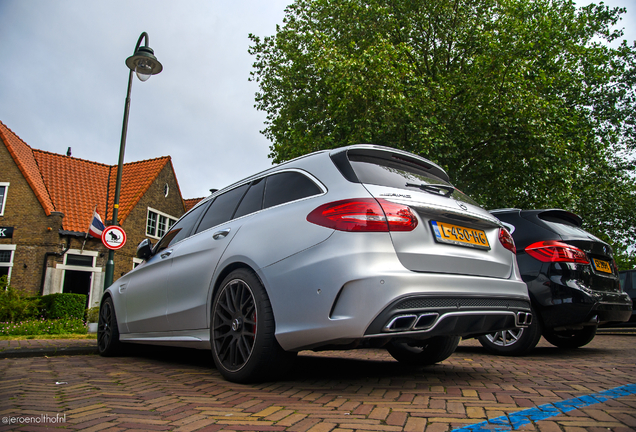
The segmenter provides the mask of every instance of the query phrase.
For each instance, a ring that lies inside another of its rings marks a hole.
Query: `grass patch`
[[[98,335],[94,334],[58,334],[54,335],[48,334],[42,334],[40,335],[28,335],[6,336],[0,336],[0,341],[21,340],[40,340],[63,339],[70,339],[74,340],[89,339],[96,339]]]
[[[49,320],[45,319],[35,319],[16,322],[0,322],[0,335],[5,336],[35,335],[48,334],[52,335],[75,334],[87,334],[87,327],[81,319],[71,318],[62,318]]]

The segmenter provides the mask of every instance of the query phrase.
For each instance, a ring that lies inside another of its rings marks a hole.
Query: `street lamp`
[[[113,225],[118,225],[118,213],[120,194],[125,148],[129,113],[133,71],[135,72],[140,81],[144,82],[152,76],[161,72],[163,67],[154,55],[154,51],[148,46],[149,40],[147,32],[143,32],[138,39],[133,55],[125,60],[126,65],[130,69],[129,74],[123,121],[115,192],[112,220]],[[114,267],[114,250],[110,249],[106,269],[104,289],[108,288],[113,283]],[[144,46],[140,46],[143,39],[146,40]]]

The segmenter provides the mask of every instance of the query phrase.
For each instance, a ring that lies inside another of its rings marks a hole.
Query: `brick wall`
[[[17,288],[34,294],[39,293],[45,256],[46,252],[61,252],[60,239],[58,232],[61,226],[63,214],[56,212],[47,217],[42,206],[13,159],[4,145],[0,145],[0,182],[10,183],[7,193],[4,215],[0,217],[0,226],[9,227],[14,227],[13,238],[9,239],[0,239],[0,244],[12,244],[16,245],[10,283]]]
[[[0,182],[9,183],[4,215],[0,217],[0,227],[14,227],[13,239],[0,239],[0,244],[16,245],[11,276],[11,285],[20,290],[35,294],[41,293],[46,273],[46,291],[51,292],[61,292],[61,270],[55,270],[56,266],[64,263],[63,251],[68,248],[97,251],[96,267],[104,269],[108,258],[108,249],[97,239],[89,236],[86,240],[80,236],[62,236],[58,233],[62,227],[63,214],[54,211],[50,216],[46,215],[42,206],[5,146],[0,144]],[[122,224],[127,236],[127,243],[122,249],[115,251],[115,262],[114,281],[132,269],[137,246],[146,236],[146,223],[148,206],[177,219],[185,213],[184,205],[172,166],[169,162],[162,170]],[[100,294],[103,287],[103,273],[94,275],[93,284],[99,284]],[[168,196],[164,196],[164,187],[167,183],[169,188]]]

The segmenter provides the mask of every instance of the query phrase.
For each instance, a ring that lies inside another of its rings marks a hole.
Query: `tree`
[[[629,46],[625,41],[614,49],[608,44],[621,38],[623,31],[613,30],[624,10],[594,4],[577,9],[571,0],[421,0],[405,2],[382,0],[297,0],[287,8],[283,25],[277,28],[276,35],[262,38],[250,34],[255,62],[250,78],[260,85],[255,107],[268,113],[264,135],[272,142],[270,156],[277,163],[312,151],[356,143],[373,143],[399,148],[427,157],[445,168],[456,185],[486,207],[563,208],[583,216],[586,228],[612,243],[627,267],[627,251],[636,236],[636,188],[634,180],[636,77],[636,44]]]

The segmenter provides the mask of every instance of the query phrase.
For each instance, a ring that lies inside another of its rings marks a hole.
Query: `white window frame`
[[[178,219],[173,216],[150,207],[147,207],[147,214],[145,232],[145,236],[155,239],[161,239],[163,236]],[[153,213],[157,215],[156,223],[154,229],[154,234],[148,234],[148,222],[150,217],[150,213]],[[168,223],[163,234],[158,236],[159,225],[159,221],[161,216],[165,217],[168,221],[172,220],[172,224]]]
[[[64,256],[64,262],[62,266],[58,266],[58,268],[62,268],[66,270],[94,271],[96,262],[96,258],[100,252],[95,251],[91,251],[85,250],[83,251],[75,249],[69,249]],[[67,262],[69,255],[79,255],[88,256],[92,257],[92,262],[91,266],[81,266],[71,265],[67,264]]]
[[[6,201],[10,184],[11,183],[5,182],[0,182],[0,187],[4,187],[5,188],[3,197],[1,202],[0,203],[0,216],[3,216],[6,206]]]
[[[7,276],[9,283],[11,279],[11,277],[13,264],[14,262],[16,246],[15,244],[0,244],[0,250],[7,250],[11,251],[10,259],[9,263],[1,262],[0,263],[0,267],[8,267],[8,272]]]
[[[143,262],[143,259],[134,257],[132,259],[133,264],[132,265],[132,269],[136,268],[137,266]]]

